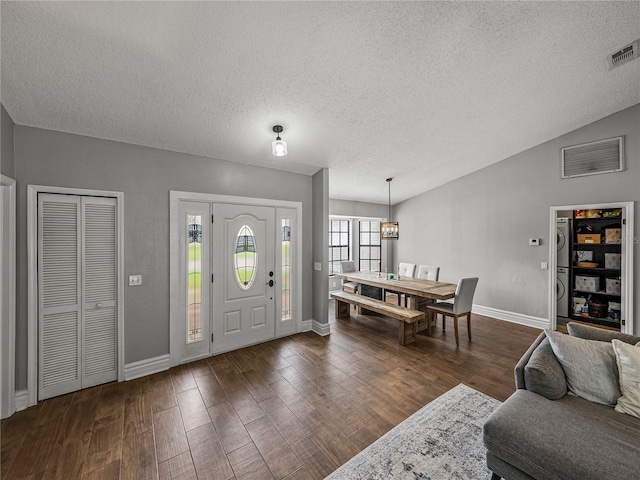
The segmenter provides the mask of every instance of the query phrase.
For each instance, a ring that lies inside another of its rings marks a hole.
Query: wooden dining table
[[[353,282],[383,289],[395,293],[399,292],[405,294],[407,298],[407,307],[416,310],[422,310],[426,304],[434,302],[437,300],[447,300],[455,297],[457,285],[450,283],[416,278],[412,277],[394,275],[394,279],[389,279],[387,274],[374,272],[351,272],[337,274],[338,277],[349,282]],[[430,334],[430,325],[432,320],[428,314],[424,324],[418,325],[418,331],[426,329]],[[420,299],[427,299],[424,303]]]

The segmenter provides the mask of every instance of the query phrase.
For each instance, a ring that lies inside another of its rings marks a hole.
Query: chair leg
[[[454,330],[455,334],[456,346],[459,346],[459,339],[458,320],[458,316],[456,315],[453,316],[454,320]]]
[[[443,332],[446,328],[446,315],[442,314],[442,324]]]
[[[468,312],[467,315],[467,322],[468,338],[470,342],[472,338],[471,333],[471,312]]]
[[[501,477],[495,473],[492,472],[491,480],[501,480],[502,477]]]

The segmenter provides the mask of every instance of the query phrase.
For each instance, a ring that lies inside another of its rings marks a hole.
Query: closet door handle
[[[103,303],[96,303],[95,308],[100,309],[101,309],[103,305],[101,304]]]

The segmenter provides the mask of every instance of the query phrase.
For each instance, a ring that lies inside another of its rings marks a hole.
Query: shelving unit
[[[620,330],[621,291],[621,258],[622,248],[620,236],[622,222],[620,209],[589,211],[582,214],[575,210],[573,218],[570,282],[571,304],[570,315],[571,319],[586,323]],[[594,262],[598,266],[579,266],[578,261]],[[580,309],[583,300],[585,305]]]

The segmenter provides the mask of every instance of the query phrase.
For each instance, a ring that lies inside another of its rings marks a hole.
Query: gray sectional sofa
[[[562,364],[554,353],[558,341],[571,343],[580,338],[597,342],[581,342],[591,348],[601,349],[607,356],[612,348],[611,340],[615,338],[631,345],[640,342],[640,337],[605,330],[574,323],[568,325],[570,337],[557,332],[541,333],[515,367],[516,392],[494,411],[484,425],[483,438],[487,451],[487,464],[493,473],[492,479],[523,480],[589,480],[640,479],[640,418],[616,411],[607,396],[621,397],[614,354],[613,367],[609,362],[593,362],[563,357],[563,352],[559,352]],[[587,390],[595,388],[596,399],[587,400],[573,377],[568,385],[569,374],[564,371],[575,367],[596,369],[587,376]],[[584,397],[573,394],[574,390]]]

